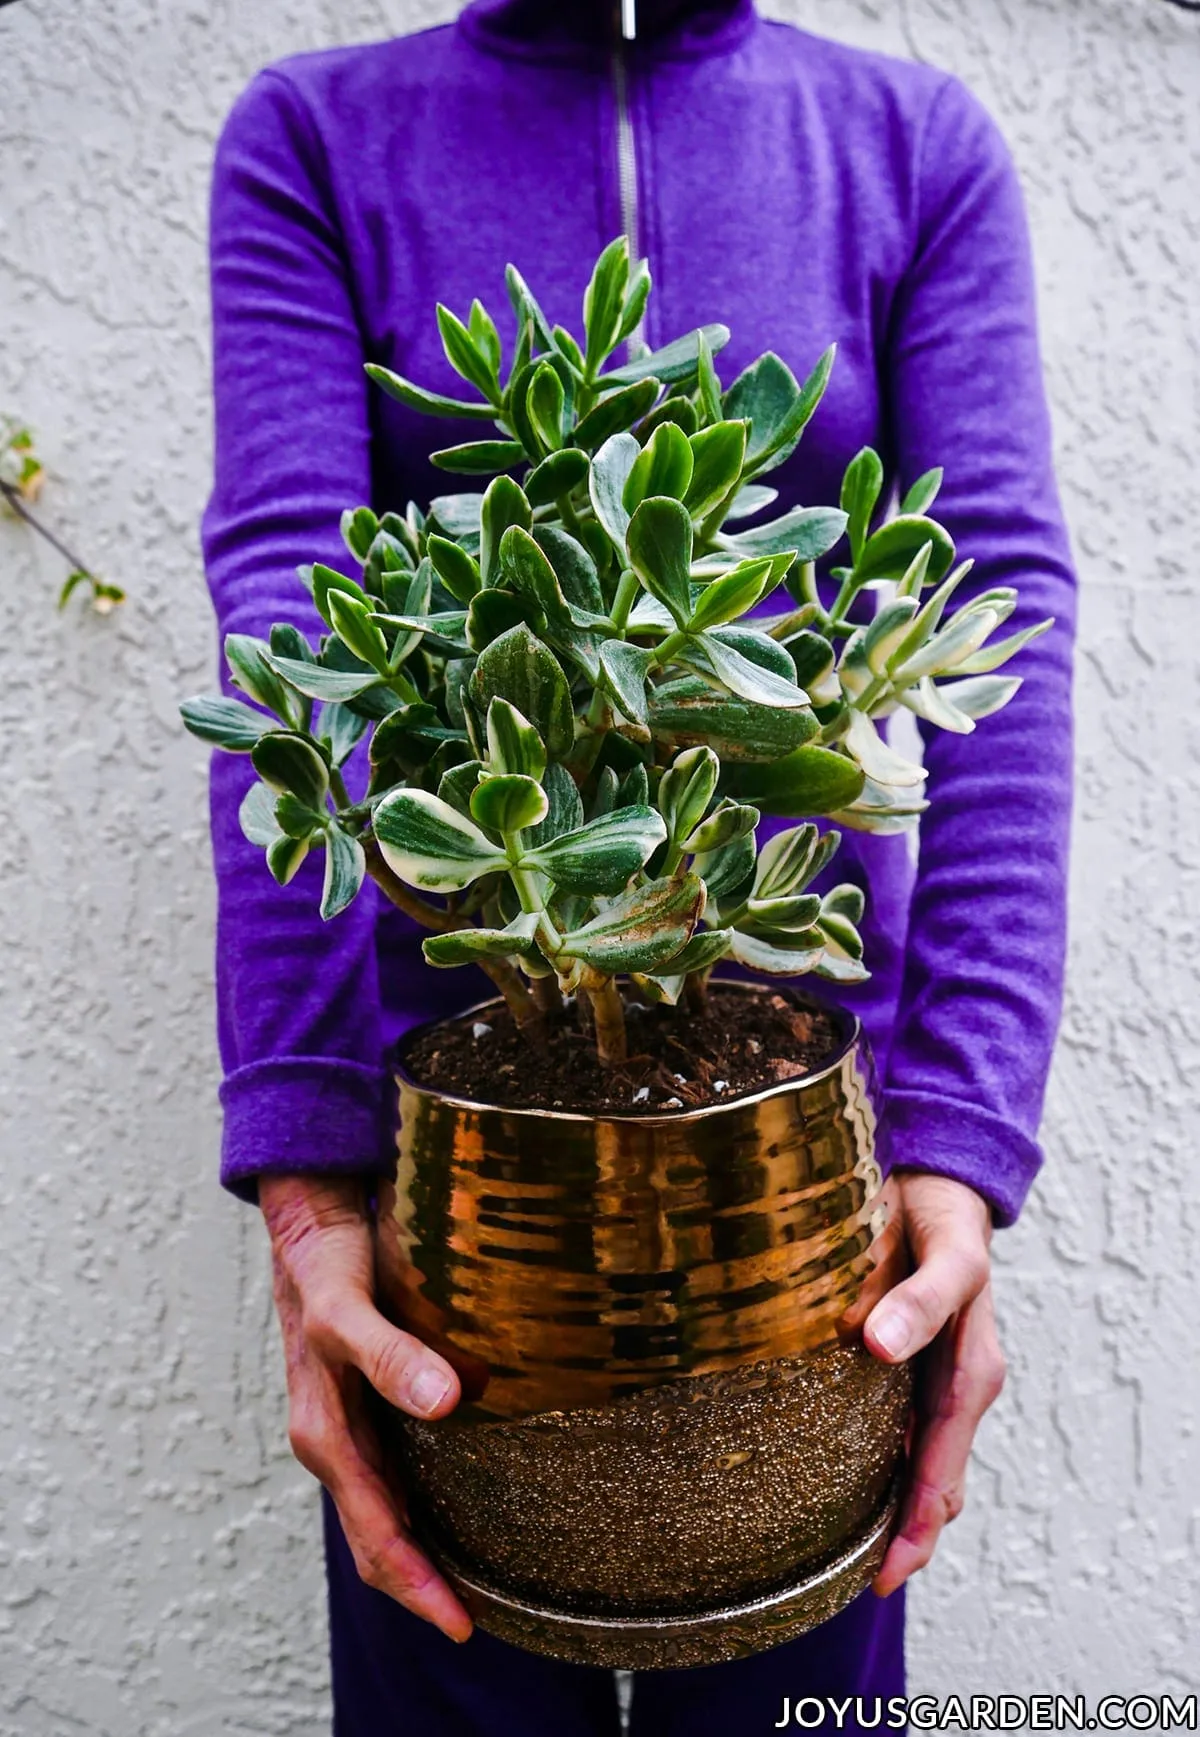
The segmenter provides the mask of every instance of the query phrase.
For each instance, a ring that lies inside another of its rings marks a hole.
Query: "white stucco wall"
[[[209,462],[204,216],[211,147],[221,116],[256,67],[290,50],[413,28],[451,10],[399,0],[112,0],[103,6],[25,0],[0,12],[0,407],[32,421],[53,474],[45,511],[132,593],[119,619],[52,611],[61,568],[19,526],[0,524],[7,626],[0,655],[4,822],[0,842],[0,1737],[215,1737],[219,1733],[313,1737],[329,1728],[314,1487],[288,1459],[263,1239],[256,1216],[218,1193],[204,754],[179,729],[176,697],[210,683],[214,649],[195,536]],[[1079,788],[1070,999],[1047,1119],[1048,1166],[1021,1227],[999,1239],[997,1293],[1014,1376],[979,1440],[971,1506],[913,1597],[913,1686],[937,1692],[1184,1692],[1200,1685],[1196,1164],[1200,1062],[1196,523],[1200,521],[1200,21],[1150,0],[791,0],[786,15],[832,34],[926,58],[961,73],[993,107],[1015,148],[1032,205],[1062,474],[1083,584],[1079,693]]]

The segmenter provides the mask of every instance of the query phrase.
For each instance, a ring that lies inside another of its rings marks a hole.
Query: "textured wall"
[[[313,1491],[284,1448],[281,1388],[259,1224],[217,1192],[204,756],[180,733],[174,700],[210,680],[213,646],[195,539],[208,465],[204,211],[211,145],[222,114],[255,68],[286,51],[413,27],[439,14],[403,0],[115,0],[101,8],[28,0],[0,14],[0,406],[34,422],[54,476],[46,506],[133,599],[118,620],[53,614],[59,571],[16,525],[0,525],[10,629],[0,654],[6,824],[0,832],[0,1140],[0,1737],[186,1737],[326,1731],[324,1636]],[[1195,1690],[1197,1653],[1196,1192],[1189,1178],[1200,1055],[1196,886],[1200,857],[1194,525],[1200,517],[1200,217],[1200,23],[1155,0],[793,0],[788,15],[819,30],[929,59],[962,73],[1001,118],[1026,178],[1036,234],[1062,473],[1083,580],[1078,812],[1071,992],[1048,1118],[1049,1166],[1022,1227],[1000,1239],[998,1293],[1014,1378],[977,1451],[973,1504],[914,1598],[914,1683],[943,1692]]]

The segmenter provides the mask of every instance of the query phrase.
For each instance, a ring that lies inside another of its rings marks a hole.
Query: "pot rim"
[[[596,1114],[578,1110],[502,1105],[449,1093],[416,1080],[403,1065],[404,1054],[419,1032],[460,1021],[502,1005],[502,997],[491,997],[447,1018],[420,1024],[404,1034],[396,1048],[393,1072],[398,1082],[423,1096],[457,1109],[488,1112],[509,1117],[596,1124],[613,1124],[658,1128],[686,1125],[720,1114],[807,1089],[829,1078],[865,1039],[862,1022],[856,1013],[822,997],[790,990],[800,1001],[807,1000],[840,1022],[844,1035],[842,1043],[819,1069],[714,1103],[689,1109],[642,1114],[611,1112]],[[755,995],[780,992],[770,984],[731,978],[715,979],[722,988]]]

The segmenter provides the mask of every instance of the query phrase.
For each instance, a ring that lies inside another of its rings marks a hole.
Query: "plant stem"
[[[640,588],[640,582],[635,572],[631,569],[626,569],[621,573],[610,614],[610,622],[617,634],[623,636],[635,601]]]
[[[533,978],[531,982],[532,997],[542,1015],[549,1018],[555,1018],[561,1014],[563,1007],[563,998],[555,976],[548,975],[543,977]]]
[[[0,477],[0,493],[11,510],[50,545],[74,570],[91,574],[88,565],[75,552],[44,525],[29,509],[17,488]]]
[[[612,1067],[623,1063],[627,1057],[627,1038],[623,1004],[614,979],[597,974],[588,984],[587,991],[593,1012],[598,1059],[603,1067]]]
[[[367,872],[391,903],[423,926],[443,934],[473,926],[466,918],[432,906],[404,884],[388,866],[373,835],[368,834],[360,838],[365,854]],[[544,1042],[544,1021],[542,1012],[517,970],[502,960],[479,959],[479,966],[493,983],[505,1001],[518,1027],[534,1044]]]

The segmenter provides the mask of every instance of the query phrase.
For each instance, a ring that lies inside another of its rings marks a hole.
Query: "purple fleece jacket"
[[[1060,1004],[1071,771],[1070,678],[1075,586],[1052,470],[1025,219],[1015,173],[995,125],[958,81],[931,69],[849,49],[758,17],[748,0],[642,0],[639,41],[619,51],[603,0],[475,0],[454,24],[371,46],[295,57],[261,73],[234,108],[216,154],[211,241],[215,339],[216,478],[203,526],[207,570],[221,631],[265,635],[276,619],[318,629],[294,568],[314,559],[345,567],[337,520],[347,504],[402,508],[457,486],[427,464],[428,450],[473,437],[472,426],[430,422],[385,398],[363,375],[369,359],[438,390],[462,390],[441,352],[432,309],[484,296],[509,347],[516,334],[502,285],[505,261],[516,262],[554,321],[575,325],[591,261],[631,216],[654,278],[646,335],[652,345],[712,319],[733,328],[718,364],[725,383],[767,347],[803,375],[831,339],[840,347],[828,395],[796,453],[770,477],[786,504],[836,502],[843,466],[863,443],[875,443],[901,488],[934,464],[947,470],[938,513],[976,567],[971,584],[1020,586],[1017,626],[1053,614],[1058,625],[1013,665],[1025,684],[1011,705],[966,738],[926,731],[930,799],[915,876],[905,840],[846,835],[837,873],[868,886],[868,985],[845,998],[863,1015],[884,1079],[892,1161],[958,1177],[987,1196],[1000,1223],[1015,1217],[1040,1163],[1036,1134]],[[368,889],[328,926],[317,915],[320,867],[310,862],[283,892],[238,829],[237,806],[252,774],[244,758],[214,757],[211,812],[219,896],[217,959],[226,1186],[251,1199],[263,1171],[376,1171],[385,1163],[391,1118],[387,1048],[408,1025],[460,1009],[488,991],[482,976],[427,968],[413,927]],[[636,215],[620,194],[621,87],[636,166]]]

